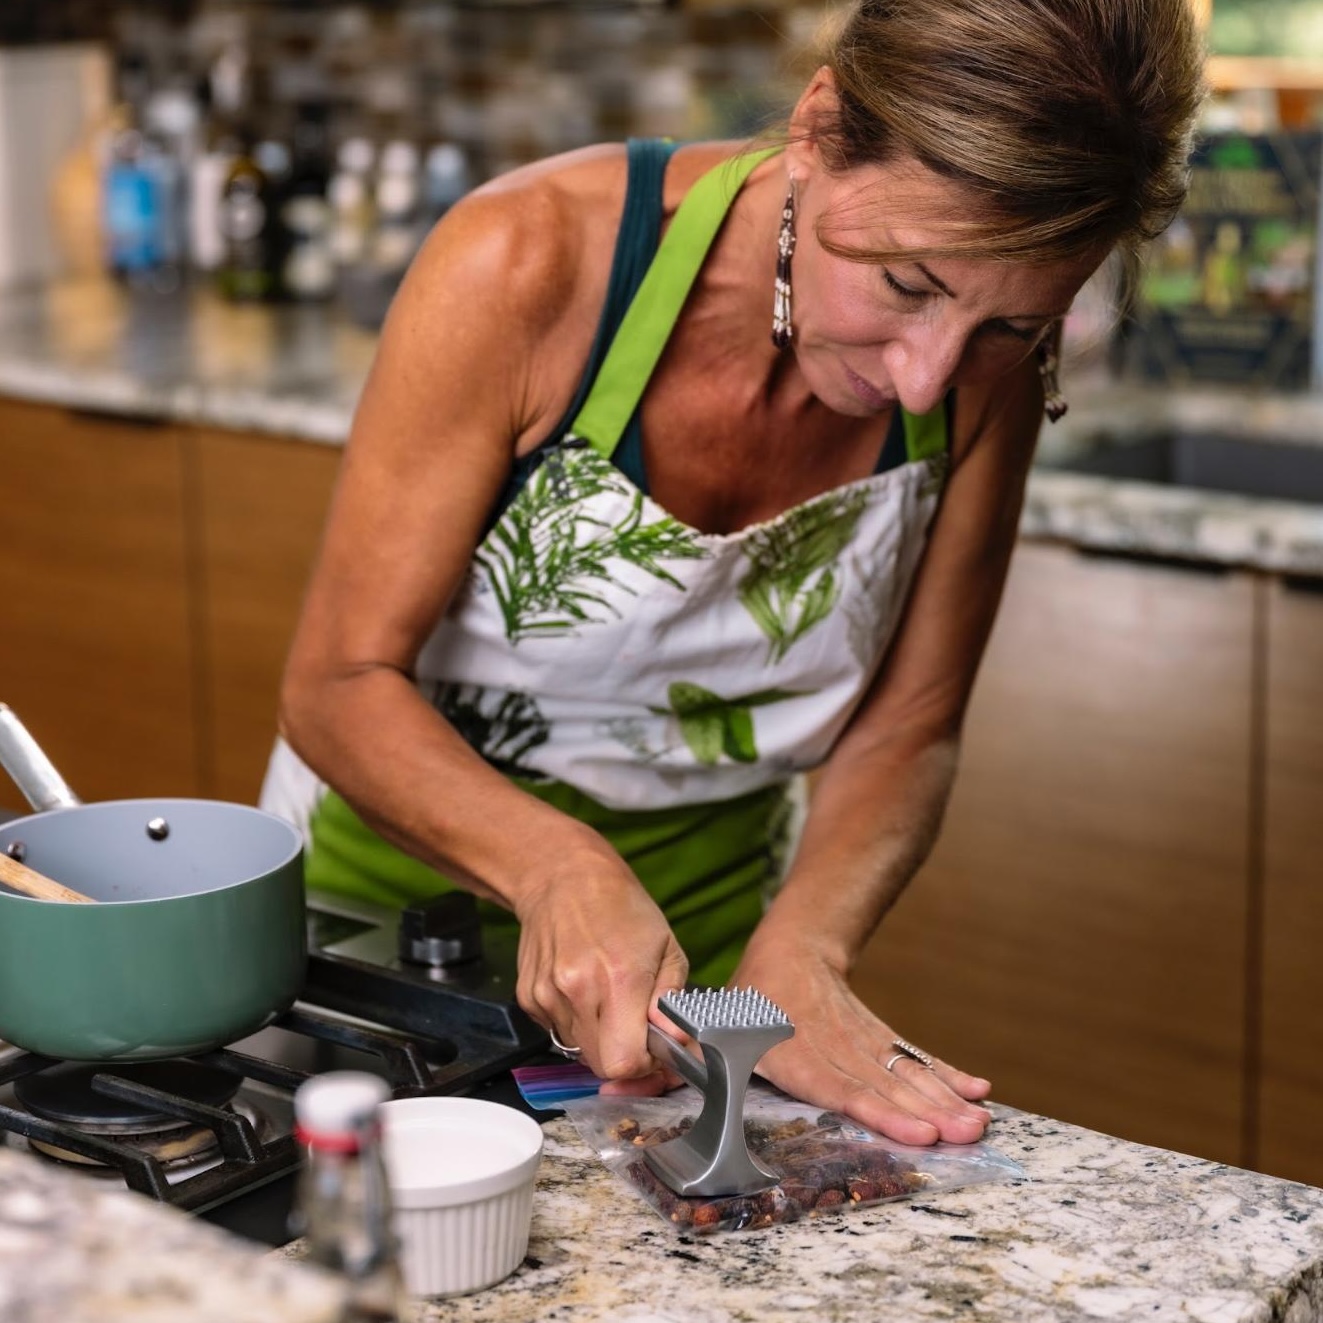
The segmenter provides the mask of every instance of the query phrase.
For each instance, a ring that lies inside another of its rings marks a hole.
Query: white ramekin
[[[394,1225],[399,1242],[406,1289],[414,1296],[454,1295],[479,1290],[499,1282],[515,1270],[527,1253],[535,1178],[543,1147],[542,1129],[531,1117],[502,1104],[460,1097],[424,1097],[386,1102],[381,1107],[385,1162],[395,1208]]]

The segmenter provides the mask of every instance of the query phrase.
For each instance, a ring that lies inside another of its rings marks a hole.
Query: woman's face
[[[832,410],[855,417],[884,412],[897,403],[913,414],[934,409],[951,387],[989,382],[1018,366],[1062,316],[1098,260],[1071,260],[1046,264],[903,256],[942,246],[942,219],[959,215],[967,204],[954,184],[915,163],[864,167],[836,177],[813,167],[797,177],[797,242],[792,261],[794,353],[811,390]],[[851,260],[824,249],[817,234],[820,217],[829,238],[851,248],[899,251],[902,256],[884,262]]]

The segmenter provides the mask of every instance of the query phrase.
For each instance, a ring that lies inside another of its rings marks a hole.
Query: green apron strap
[[[913,462],[943,454],[947,448],[947,406],[944,398],[936,407],[924,414],[912,414],[902,410],[902,418],[908,461]]]
[[[770,148],[733,158],[708,171],[692,187],[678,209],[652,263],[617,332],[588,397],[570,428],[573,434],[588,441],[602,456],[610,459],[636,409],[699,270],[736,194],[756,166],[782,149]]]

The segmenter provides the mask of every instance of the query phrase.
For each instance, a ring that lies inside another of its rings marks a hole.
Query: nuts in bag
[[[889,1201],[985,1182],[1024,1179],[1023,1168],[985,1143],[915,1147],[889,1140],[841,1115],[799,1102],[756,1080],[748,1090],[744,1118],[749,1151],[781,1178],[776,1185],[757,1194],[719,1198],[677,1195],[645,1163],[641,1149],[677,1136],[692,1126],[702,1107],[702,1094],[688,1085],[662,1097],[627,1097],[588,1092],[558,1100],[580,1134],[607,1166],[677,1230],[692,1234],[751,1229],[836,1214]]]

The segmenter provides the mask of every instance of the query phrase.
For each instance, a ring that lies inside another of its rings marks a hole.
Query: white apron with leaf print
[[[655,808],[728,799],[785,779],[824,760],[876,672],[897,624],[938,498],[946,454],[913,461],[806,502],[772,521],[729,535],[705,535],[673,519],[591,446],[559,445],[536,472],[480,547],[461,592],[417,660],[419,688],[482,755],[509,774],[562,781],[617,809]]]

